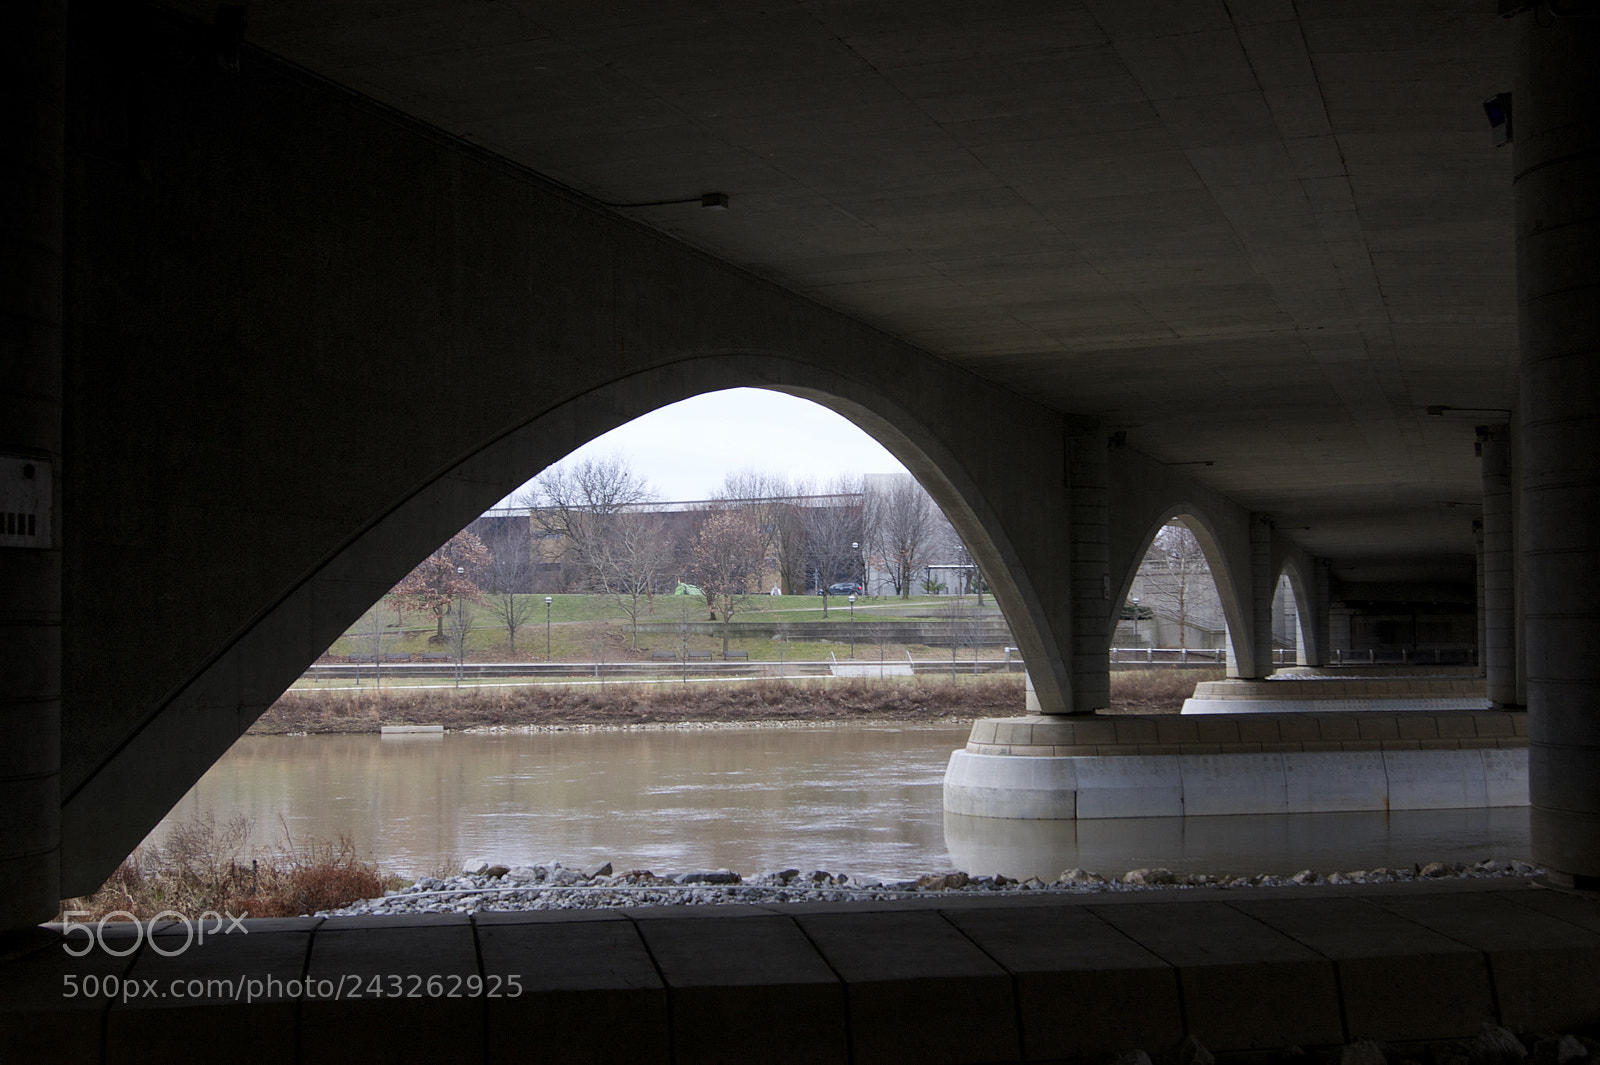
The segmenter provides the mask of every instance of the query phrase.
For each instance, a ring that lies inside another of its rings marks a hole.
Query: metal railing
[[[1110,664],[1200,665],[1204,664],[1225,665],[1227,660],[1227,651],[1223,648],[1164,648],[1148,647],[1120,648],[1112,647],[1110,651]]]

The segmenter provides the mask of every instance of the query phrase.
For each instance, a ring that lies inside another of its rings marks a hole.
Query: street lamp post
[[[850,609],[850,623],[849,627],[850,635],[850,658],[853,659],[855,642],[853,623],[853,609],[857,596],[853,593],[848,596],[848,601]]]
[[[1133,607],[1133,644],[1137,649],[1138,641],[1139,607],[1140,597],[1134,595],[1130,600]]]
[[[864,590],[864,568],[860,563],[858,542],[852,542],[852,568],[854,569],[855,581]]]
[[[455,686],[459,690],[464,672],[464,659],[466,643],[465,616],[459,613],[463,608],[460,604],[456,604],[455,608],[458,612],[455,618],[456,634],[456,653]],[[456,570],[459,580],[464,581],[465,565],[457,565]]]
[[[551,659],[550,625],[551,613],[551,608],[553,600],[552,596],[546,596],[544,601],[546,606],[547,616],[547,649],[546,658],[547,664]]]

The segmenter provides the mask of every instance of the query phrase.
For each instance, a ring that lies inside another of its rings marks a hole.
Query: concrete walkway
[[[57,944],[0,966],[0,1058],[20,1062],[513,1062],[742,1063],[761,1060],[922,1064],[1084,1060],[1132,1049],[1165,1050],[1190,1033],[1219,1055],[1337,1045],[1363,1036],[1396,1043],[1471,1037],[1488,1021],[1520,1031],[1593,1031],[1600,1022],[1600,901],[1514,880],[1450,880],[1424,883],[1288,889],[1198,890],[989,899],[947,896],[911,902],[502,913],[465,916],[264,920],[184,949],[187,933],[177,924],[136,945],[126,926],[101,947],[71,958]],[[106,980],[135,995],[105,997]],[[81,950],[88,937],[77,931],[66,942]],[[94,981],[97,994],[68,995]]]

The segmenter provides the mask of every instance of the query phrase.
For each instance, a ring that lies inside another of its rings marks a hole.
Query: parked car
[[[864,591],[862,585],[856,582],[838,582],[829,586],[826,594],[832,596],[862,595]]]

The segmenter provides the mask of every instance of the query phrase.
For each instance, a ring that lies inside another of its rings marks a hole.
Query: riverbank
[[[1022,675],[923,678],[841,678],[826,680],[758,680],[736,683],[681,684],[541,685],[452,689],[290,692],[284,696],[249,730],[253,734],[330,733],[372,733],[393,725],[443,725],[447,731],[496,728],[608,727],[715,722],[757,724],[793,720],[812,722],[923,721],[950,723],[1015,711],[1022,699]]]
[[[559,684],[456,688],[293,691],[285,694],[248,731],[254,735],[378,733],[384,725],[441,725],[448,731],[500,729],[672,727],[709,724],[752,725],[788,723],[855,724],[901,722],[960,724],[984,717],[1011,716],[1022,712],[1024,678],[1019,673],[881,678],[773,679],[686,685],[677,683]],[[1211,679],[1211,671],[1148,670],[1113,673],[1112,713],[1177,713],[1198,680]]]
[[[318,915],[322,916],[383,915],[665,906],[747,905],[898,900],[937,894],[1018,894],[1039,895],[1260,887],[1294,888],[1321,885],[1375,884],[1539,876],[1544,870],[1522,861],[1489,858],[1471,865],[1434,862],[1405,869],[1379,869],[1321,873],[1308,869],[1285,875],[1178,874],[1163,868],[1140,868],[1109,877],[1077,868],[1065,870],[1051,883],[1033,877],[1022,881],[1001,876],[975,876],[959,871],[926,874],[914,879],[887,882],[818,870],[803,874],[794,868],[747,877],[728,870],[700,871],[661,876],[644,869],[615,874],[610,863],[584,872],[557,864],[510,868],[477,861],[455,877],[422,877],[409,886]]]

